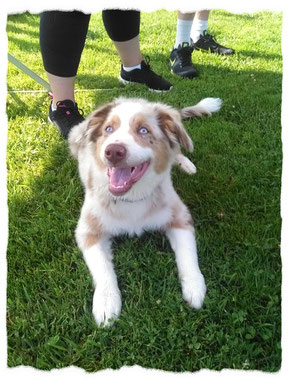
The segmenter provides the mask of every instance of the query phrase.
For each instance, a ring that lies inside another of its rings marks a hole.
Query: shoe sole
[[[123,79],[120,75],[118,78],[121,83],[125,85],[130,84],[135,84],[146,85],[145,83],[141,83],[134,81],[130,81]],[[169,89],[165,90],[161,90],[153,89],[148,87],[148,90],[152,92],[158,93],[162,93],[171,91],[173,88],[173,86],[172,85]]]
[[[184,79],[186,78],[188,79],[192,79],[190,80],[196,79],[199,75],[198,73],[193,76],[183,76],[179,74],[174,72],[172,68],[171,70],[171,74],[172,72],[173,74],[178,76]]]
[[[198,72],[194,73],[194,75],[192,75],[184,76],[178,73],[174,72],[172,62],[171,64],[171,60],[169,66],[171,73],[174,73],[172,74],[176,75],[182,78],[194,79],[199,76]]]
[[[230,56],[235,54],[235,52],[227,53],[220,53],[212,51],[210,50],[212,49],[207,49],[199,48],[195,47],[195,51],[196,50],[207,53],[217,54],[221,56]]]

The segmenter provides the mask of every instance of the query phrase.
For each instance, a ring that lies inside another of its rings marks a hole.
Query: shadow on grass
[[[44,116],[43,113],[43,107],[46,103],[48,98],[48,94],[44,93],[38,96],[32,104],[29,102],[25,103],[19,95],[21,94],[16,92],[7,84],[7,88],[10,96],[13,100],[13,106],[11,103],[7,104],[7,113],[10,119],[12,119],[21,116],[31,116],[40,118]],[[46,114],[46,119],[48,116],[48,108]]]

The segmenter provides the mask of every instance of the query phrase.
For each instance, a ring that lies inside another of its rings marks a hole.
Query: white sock
[[[187,20],[177,19],[176,42],[175,40],[175,43],[174,48],[178,48],[179,45],[182,45],[182,43],[186,42],[190,44],[190,38],[191,28],[193,20]]]
[[[128,72],[129,72],[136,69],[141,69],[141,64],[139,64],[135,66],[128,66],[130,67],[124,66],[123,65],[123,69]]]
[[[193,24],[191,30],[191,34],[190,36],[194,43],[196,43],[199,39],[201,34],[202,36],[204,32],[208,27],[208,20],[194,19]]]

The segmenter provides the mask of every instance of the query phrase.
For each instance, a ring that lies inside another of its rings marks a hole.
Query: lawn
[[[173,174],[174,186],[191,211],[196,227],[200,266],[206,280],[208,291],[203,308],[198,311],[190,309],[182,299],[174,257],[167,241],[160,233],[148,233],[140,238],[117,237],[114,242],[115,266],[123,299],[123,309],[119,319],[112,328],[97,328],[91,315],[92,281],[75,241],[74,233],[83,199],[83,193],[77,172],[77,165],[55,127],[46,121],[50,99],[41,86],[9,63],[7,77],[7,113],[9,120],[7,151],[9,223],[7,301],[8,367],[24,365],[46,370],[74,365],[89,372],[137,364],[143,367],[178,372],[206,369],[219,370],[226,368],[275,372],[281,368],[281,315],[280,200],[282,155],[281,132],[281,103],[282,69],[281,42],[282,14],[265,11],[253,14],[231,14],[224,11],[213,11],[210,16],[209,29],[219,42],[236,50],[234,57],[222,57],[200,52],[193,52],[193,61],[201,75],[195,80],[184,80],[173,75],[168,68],[168,58],[175,39],[176,13],[164,11],[141,14],[141,47],[144,55],[149,56],[154,70],[173,83],[173,91],[163,94],[152,93],[140,85],[123,86],[119,82],[120,60],[104,29],[100,14],[93,14],[77,78],[77,102],[86,115],[99,105],[119,96],[143,97],[181,107],[195,104],[203,97],[221,97],[224,103],[221,111],[210,118],[187,121],[185,125],[194,142],[195,151],[189,156],[199,169],[195,176],[188,176],[175,167]],[[38,41],[39,16],[28,14],[10,15],[7,22],[9,52],[45,79]],[[16,92],[22,90],[33,90],[41,92]]]

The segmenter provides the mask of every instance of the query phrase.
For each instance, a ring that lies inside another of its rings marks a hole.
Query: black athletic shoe
[[[195,44],[194,42],[195,49],[200,50],[202,50],[221,55],[232,55],[235,53],[234,49],[225,47],[221,45],[216,42],[212,35],[208,34],[207,31],[204,31],[203,35],[201,35],[199,39]]]
[[[173,88],[172,84],[167,81],[160,76],[153,72],[148,62],[143,60],[141,63],[141,69],[135,69],[131,71],[125,71],[122,64],[121,67],[121,71],[119,79],[123,84],[131,83],[138,83],[147,85],[150,91],[161,92],[165,91],[169,91]]]
[[[66,139],[67,139],[70,131],[72,127],[83,121],[84,121],[83,112],[78,109],[77,103],[75,103],[71,100],[66,100],[62,101],[58,101],[56,105],[57,107],[56,111],[52,111],[52,100],[49,109],[49,115],[48,120],[56,125],[61,135]]]
[[[194,49],[193,44],[189,44],[188,42],[184,42],[176,48],[173,49],[170,54],[170,68],[172,72],[182,77],[187,78],[193,78],[198,75],[197,71],[193,65],[191,56]]]

